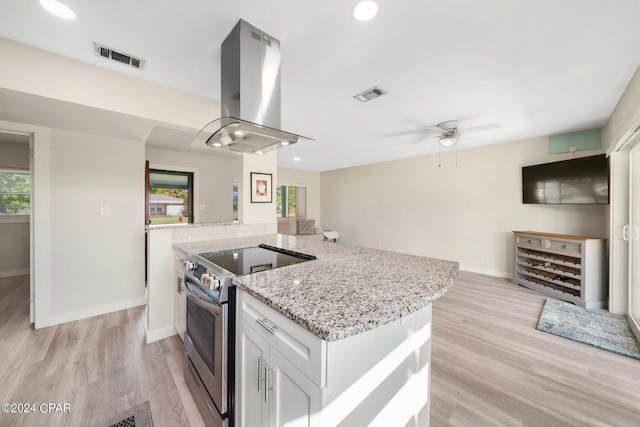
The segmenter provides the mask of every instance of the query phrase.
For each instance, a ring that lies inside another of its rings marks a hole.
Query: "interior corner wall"
[[[640,100],[640,67],[638,67],[623,93],[603,130],[603,145],[606,148],[613,148],[621,137],[636,123],[640,120],[640,103],[637,101]]]
[[[607,205],[526,205],[522,203],[521,182],[521,166],[570,159],[572,154],[548,155],[547,150],[548,138],[544,137],[458,151],[457,167],[454,151],[442,152],[442,167],[438,167],[438,155],[432,155],[323,172],[321,174],[321,200],[323,225],[340,233],[340,242],[350,244],[457,261],[463,270],[511,278],[514,270],[513,230],[525,230],[608,238]],[[579,153],[579,157],[600,154],[603,149]]]
[[[176,151],[147,146],[146,151],[146,158],[152,164],[156,164],[196,169],[198,183],[197,206],[194,205],[196,222],[203,223],[232,222],[233,218],[233,181],[239,179],[242,173],[242,156],[236,156],[230,158]]]
[[[145,304],[144,245],[145,150],[143,143],[50,129],[47,147],[35,137],[35,195],[47,192],[48,209],[43,203],[35,206],[36,215],[46,216],[42,223],[48,222],[48,234],[45,238],[36,230],[36,238],[44,239],[44,246],[36,246],[35,260],[48,259],[49,275],[36,273],[36,327],[48,326]],[[47,164],[46,168],[38,168],[38,162]]]
[[[320,207],[321,188],[320,183],[320,172],[310,171],[288,168],[278,167],[278,178],[277,185],[300,186],[306,188],[306,218],[315,220],[315,224],[318,228],[323,226]]]

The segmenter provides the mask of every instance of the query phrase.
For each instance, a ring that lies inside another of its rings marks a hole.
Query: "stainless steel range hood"
[[[222,44],[221,95],[222,118],[212,121],[199,132],[192,145],[206,145],[215,149],[240,153],[260,154],[294,144],[300,140],[309,138],[280,130],[281,114],[280,71],[280,45],[279,41],[244,21],[240,20]]]

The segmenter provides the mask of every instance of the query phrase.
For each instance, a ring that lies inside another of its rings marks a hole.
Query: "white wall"
[[[630,81],[622,95],[603,130],[603,142],[606,147],[613,147],[618,141],[630,128],[634,124],[640,119],[640,66]]]
[[[278,180],[277,185],[281,185],[306,187],[306,218],[311,219],[315,219],[315,225],[319,227],[323,226],[322,221],[320,205],[321,186],[320,185],[320,172],[309,171],[278,167]]]
[[[50,278],[36,283],[36,288],[47,285],[50,299],[43,301],[36,297],[36,305],[49,304],[48,317],[37,319],[39,327],[100,314],[145,303],[144,254],[144,208],[145,190],[144,145],[136,142],[50,129],[48,185],[50,204],[48,212],[50,244],[48,248],[37,247],[36,257],[50,257]],[[101,215],[101,206],[108,210],[108,215]]]
[[[547,137],[458,151],[458,167],[455,167],[455,152],[447,152],[442,154],[442,167],[438,167],[438,156],[434,155],[330,171],[321,173],[323,226],[340,231],[340,242],[358,245],[452,260],[460,262],[461,269],[506,277],[511,277],[513,270],[513,230],[530,230],[607,238],[608,232],[606,217],[608,206],[580,206],[524,205],[521,201],[521,166],[562,160],[572,157],[567,154],[547,155]],[[603,150],[578,153],[582,156],[598,154]]]
[[[194,195],[195,223],[229,222],[233,220],[233,179],[241,179],[242,169],[242,157],[226,158],[211,155],[195,154],[151,147],[146,147],[146,158],[153,167],[158,165],[182,167],[194,171],[194,181],[197,182],[198,189],[194,189]]]
[[[220,104],[207,98],[174,89],[39,49],[6,39],[0,37],[0,87],[16,91],[69,102],[183,126],[194,129],[199,129],[213,118],[220,116]]]
[[[29,254],[30,246],[29,241],[30,237],[29,232],[30,227],[28,218],[18,219],[12,219],[0,218],[0,277],[6,277],[29,274]],[[29,170],[29,145],[24,143],[0,141],[0,169],[5,168]]]
[[[272,151],[262,155],[246,154],[242,154],[242,166],[243,174],[242,179],[239,183],[240,194],[239,197],[239,219],[242,224],[276,224],[276,201],[275,186],[278,181],[277,155],[277,151]],[[252,172],[257,173],[272,174],[272,203],[251,203],[251,181],[250,177]]]

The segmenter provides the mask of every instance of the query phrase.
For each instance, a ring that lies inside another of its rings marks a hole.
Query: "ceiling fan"
[[[454,120],[452,121],[446,121],[434,126],[427,127],[425,130],[434,133],[431,137],[438,138],[441,145],[447,147],[454,145],[460,136],[468,133],[499,128],[502,127],[497,123],[493,123],[484,125],[461,129],[458,128],[458,121]]]

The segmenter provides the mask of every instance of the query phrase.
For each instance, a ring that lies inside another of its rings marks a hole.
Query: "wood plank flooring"
[[[462,272],[452,290],[433,304],[431,423],[432,427],[475,426],[608,426],[623,427],[640,426],[640,362],[632,359],[539,331],[535,328],[545,297],[537,293],[513,284],[509,280]]]
[[[181,340],[176,336],[147,345],[144,341],[145,307],[139,307],[34,331],[29,322],[29,290],[28,275],[10,278],[0,279],[0,402],[36,403],[38,408],[41,403],[71,403],[71,414],[47,413],[0,414],[0,426],[91,426],[104,427],[107,420],[148,399],[155,427],[205,426],[184,382],[183,371],[184,352]]]
[[[640,362],[535,330],[537,319],[545,297],[502,279],[462,272],[458,281],[448,293],[433,305],[431,427],[531,426],[640,426]],[[71,403],[71,414],[0,414],[0,426],[103,426],[105,421],[139,403],[149,400],[155,427],[203,426],[202,420],[184,383],[183,372],[183,347],[179,338],[173,337],[148,345],[144,343],[145,309],[141,307],[34,331],[29,324],[28,276],[0,279],[0,403]]]

